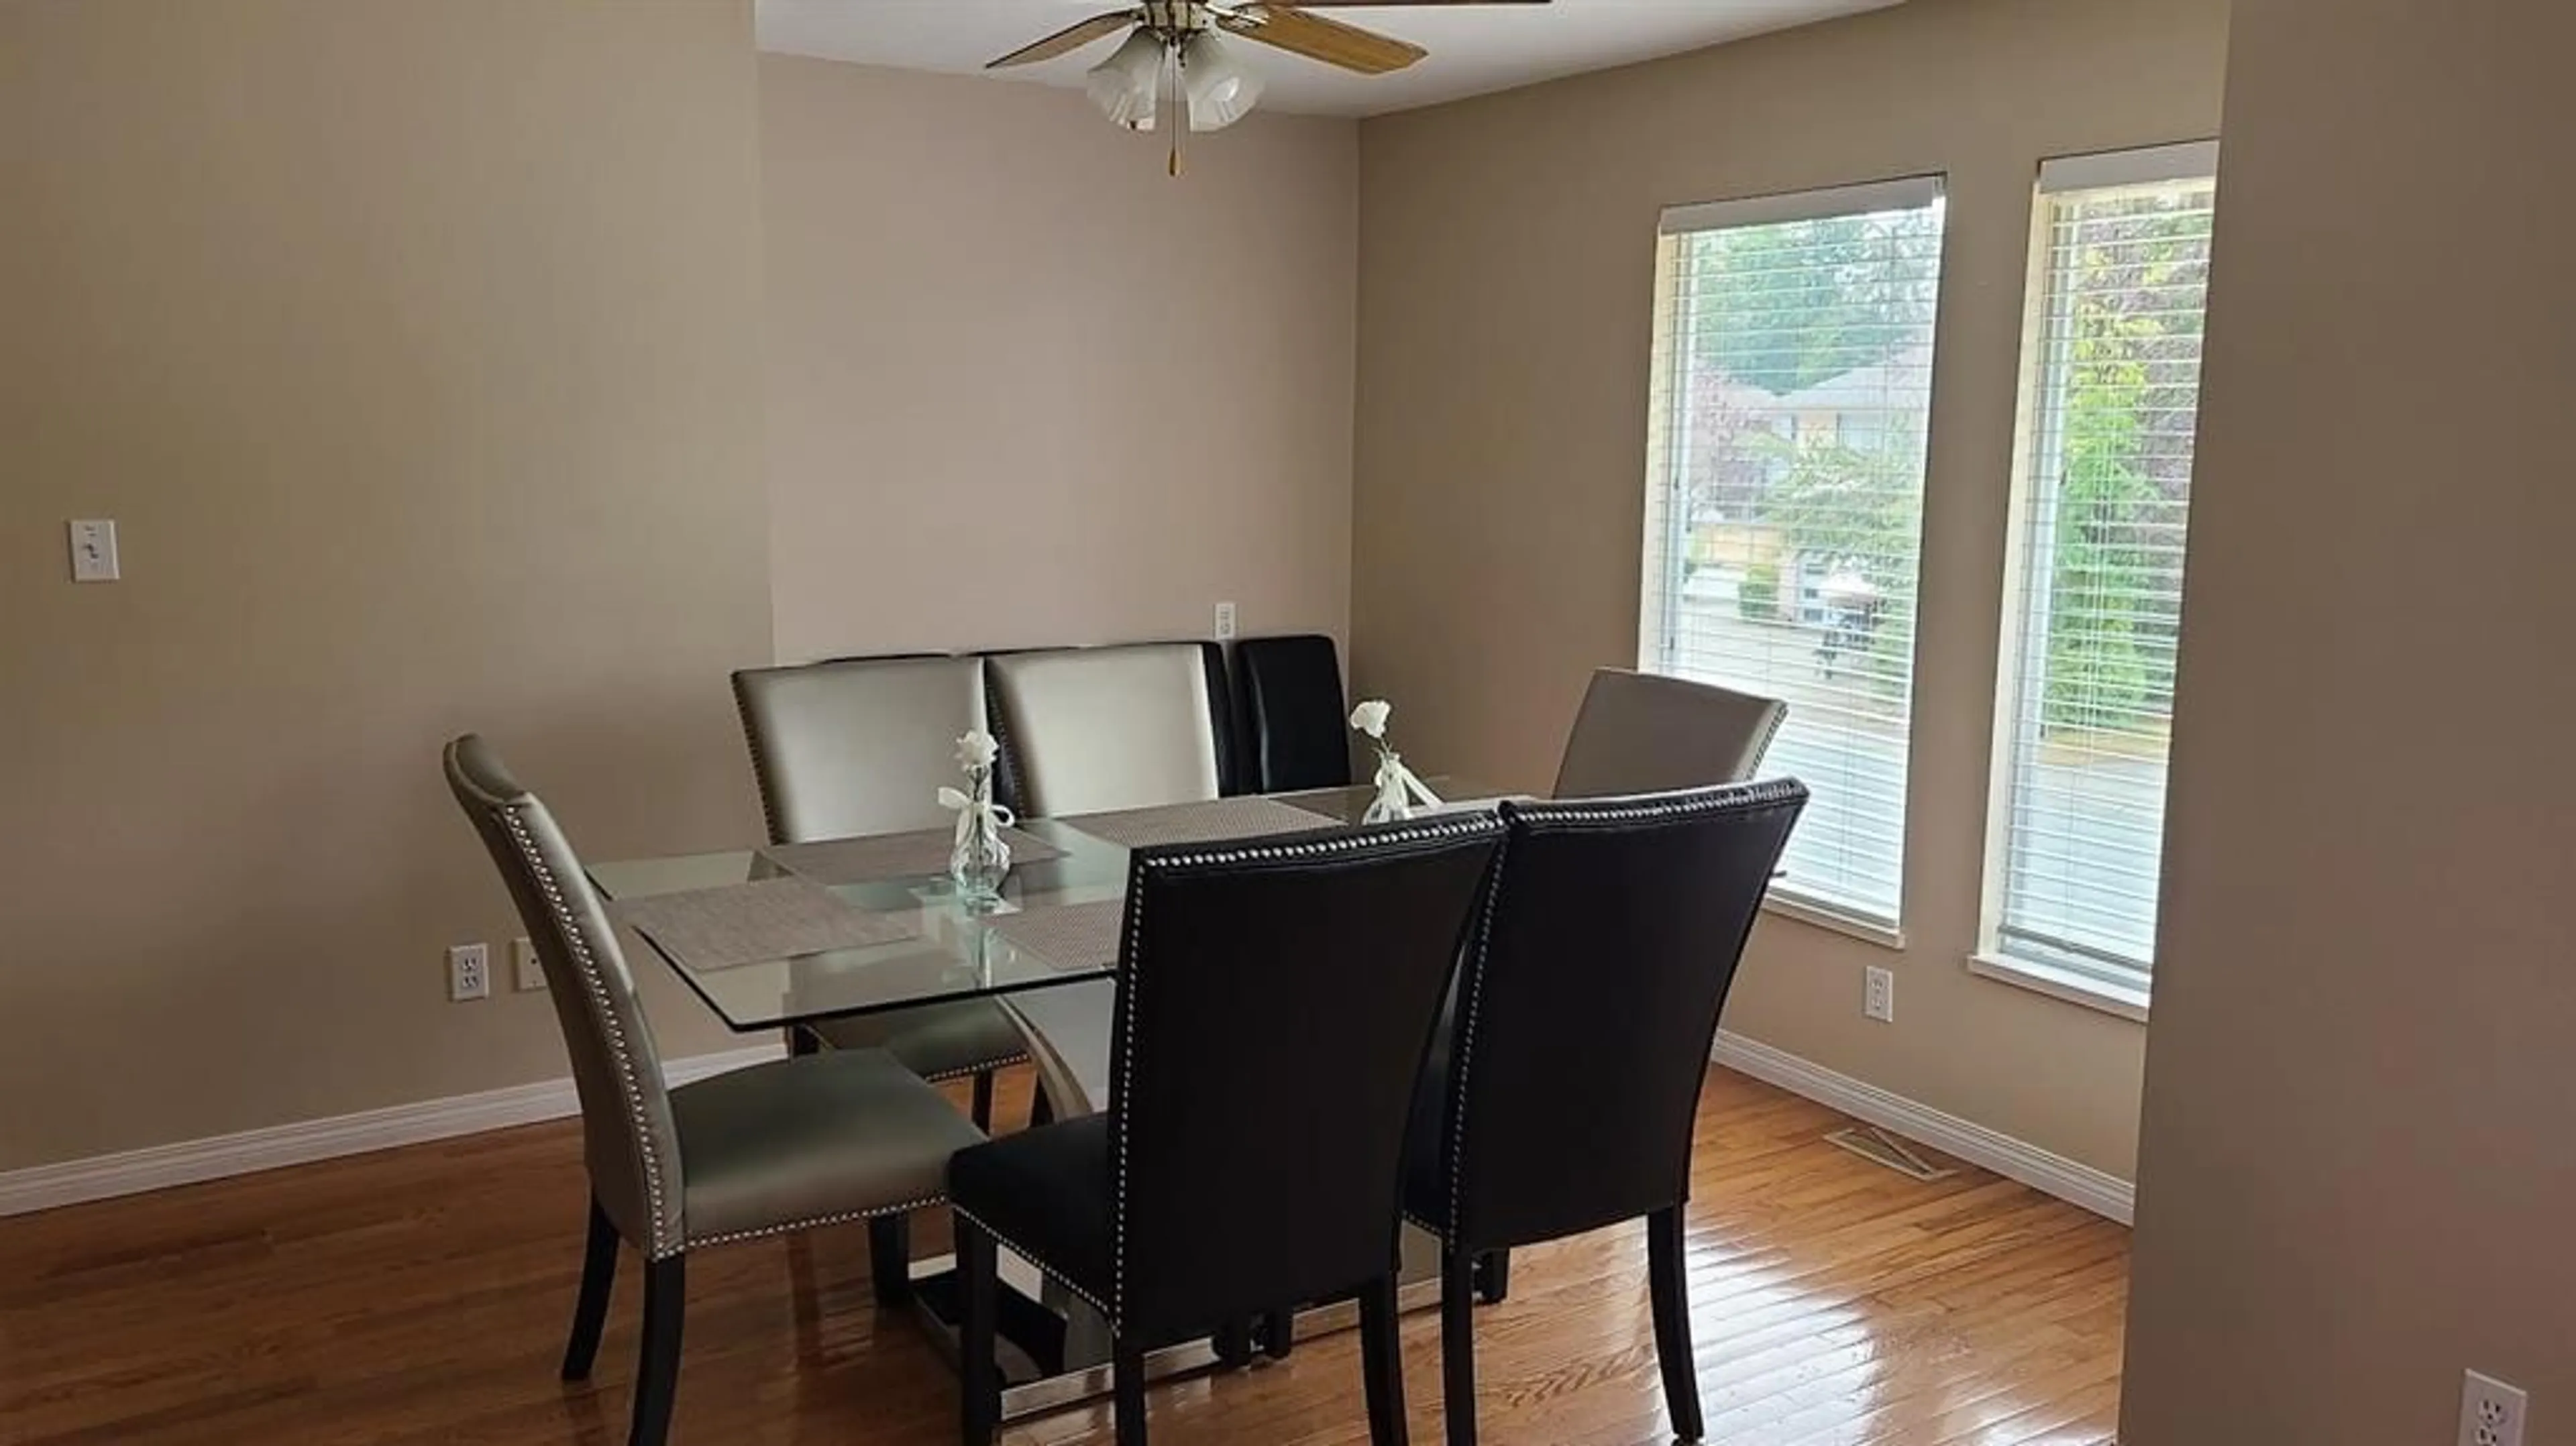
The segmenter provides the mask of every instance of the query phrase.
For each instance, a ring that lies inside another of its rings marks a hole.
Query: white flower
[[[998,755],[998,745],[993,736],[978,728],[967,733],[957,740],[956,756],[962,768],[971,771],[990,768]]]
[[[1392,706],[1384,700],[1364,700],[1356,706],[1350,716],[1350,725],[1357,731],[1383,743]]]

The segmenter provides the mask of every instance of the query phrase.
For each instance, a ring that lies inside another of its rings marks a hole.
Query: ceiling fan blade
[[[1425,57],[1423,47],[1314,14],[1278,0],[1267,0],[1218,16],[1218,23],[1234,34],[1359,73],[1373,75],[1398,71]]]
[[[1057,57],[1132,26],[1140,17],[1136,11],[1120,11],[1098,15],[987,63],[986,70],[1035,63]]]

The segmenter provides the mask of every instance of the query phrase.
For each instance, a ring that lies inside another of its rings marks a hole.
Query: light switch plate
[[[119,580],[121,575],[115,522],[111,519],[72,520],[68,525],[72,573],[74,582],[110,582]]]
[[[1237,609],[1234,601],[1219,601],[1215,607],[1215,639],[1221,642],[1234,640],[1237,635]]]
[[[546,982],[541,963],[531,940],[526,937],[513,938],[511,949],[514,971],[514,985],[518,992],[536,992],[546,989]]]

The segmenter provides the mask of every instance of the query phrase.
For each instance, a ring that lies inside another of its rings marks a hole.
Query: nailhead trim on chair
[[[1446,1240],[1462,1228],[1463,1171],[1457,1167],[1463,1158],[1466,1123],[1467,1080],[1472,1063],[1483,990],[1484,968],[1497,904],[1506,881],[1504,871],[1510,836],[1507,830],[1491,864],[1462,990],[1465,1016],[1452,1050],[1453,1071],[1449,1084],[1451,1106],[1450,1211],[1448,1227],[1437,1232]]]
[[[764,830],[773,842],[783,842],[780,822],[772,808],[773,781],[766,752],[761,743],[761,731],[754,726],[748,698],[739,673],[732,681],[738,718],[745,736],[763,817]]]
[[[839,1212],[755,1229],[729,1232],[699,1237],[687,1241],[686,1247],[691,1249],[714,1246],[897,1214],[905,1214],[940,1203],[945,1196],[934,1194],[902,1203],[860,1210]]]
[[[592,1012],[609,1044],[644,1176],[653,1239],[645,1243],[647,1258],[658,1261],[684,1250],[679,1221],[672,1220],[662,1182],[662,1165],[647,1115],[644,1096],[625,1036],[610,1005],[603,976],[565,902],[560,886],[528,833],[516,803],[504,800],[496,807],[523,860],[545,896],[558,931],[574,957]]]
[[[1026,1051],[976,1064],[964,1066],[920,1076],[927,1082],[935,1083],[967,1078],[980,1074],[997,1070],[1031,1060],[1032,1056]]]
[[[953,1213],[973,1223],[996,1241],[1035,1265],[1045,1274],[1110,1321],[1113,1333],[1118,1329],[1114,1312],[1074,1281],[1058,1267],[1051,1265],[1036,1252],[1006,1236],[974,1213],[957,1206],[952,1202],[950,1207]]]
[[[1801,803],[1808,794],[1804,786],[1792,778],[1705,787],[1674,795],[1653,795],[1621,800],[1511,802],[1512,816],[1538,827],[1559,824],[1595,825],[1675,818],[1722,812],[1761,813]]]
[[[1774,705],[1769,711],[1769,719],[1752,753],[1757,765],[1759,761],[1768,751],[1787,715],[1787,707],[1782,703]]]
[[[1034,1056],[1024,1051],[1019,1053],[969,1065],[961,1066],[938,1072],[919,1075],[925,1082],[937,1083],[967,1078],[989,1071],[997,1070],[1031,1060]],[[805,1029],[818,1042],[829,1048],[834,1047],[806,1025],[800,1024],[794,1028]]]
[[[1115,1119],[1112,1276],[1111,1290],[1118,1309],[1105,1309],[1113,1334],[1124,1333],[1123,1308],[1126,1277],[1128,1113],[1123,1106],[1135,1076],[1134,1044],[1142,1002],[1144,883],[1148,873],[1290,859],[1323,858],[1365,849],[1502,833],[1500,818],[1490,813],[1469,813],[1363,833],[1341,833],[1300,842],[1257,843],[1195,853],[1159,855],[1144,850],[1133,854],[1126,906],[1128,930],[1119,975],[1120,1057],[1110,1096]]]

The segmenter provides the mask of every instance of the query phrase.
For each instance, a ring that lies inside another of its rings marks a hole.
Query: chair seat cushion
[[[994,1000],[977,999],[915,1007],[882,1014],[824,1021],[807,1027],[809,1031],[836,1050],[882,1049],[922,1079],[937,1080],[966,1076],[1024,1061],[1030,1056],[1027,1041],[1013,1020]]]
[[[949,1156],[984,1139],[938,1092],[888,1054],[874,1050],[831,1052],[758,1065],[683,1085],[669,1095],[683,1166],[683,1217],[686,1242],[693,1245],[908,1208],[941,1197]]]
[[[980,1222],[988,1231],[1107,1313],[1111,1278],[1110,1117],[1104,1113],[1031,1129],[959,1152],[949,1164],[948,1185],[952,1207]]]

